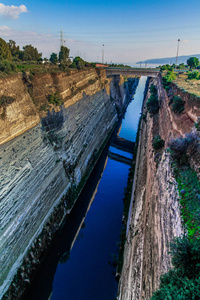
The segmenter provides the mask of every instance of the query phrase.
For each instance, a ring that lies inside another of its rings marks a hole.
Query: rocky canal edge
[[[78,198],[89,176],[93,169],[105,146],[108,142],[113,132],[117,125],[116,121],[107,137],[105,139],[99,150],[92,156],[88,164],[87,169],[85,173],[77,187],[72,185],[68,190],[61,195],[59,203],[52,210],[52,212],[48,218],[45,222],[45,225],[39,235],[34,241],[26,254],[23,259],[23,263],[22,263],[14,277],[12,282],[9,288],[2,298],[3,300],[8,299],[23,299],[24,294],[27,289],[31,283],[40,265],[44,258],[46,253],[53,242],[55,236],[59,229],[62,225],[65,220],[72,209],[74,204]],[[138,80],[136,81],[135,88],[136,88]],[[125,102],[124,105],[125,108]]]

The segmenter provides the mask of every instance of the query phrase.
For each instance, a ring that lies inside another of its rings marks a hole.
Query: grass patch
[[[200,185],[196,172],[194,171],[188,166],[187,169],[180,170],[176,170],[176,178],[178,185],[179,192],[180,198],[181,210],[181,214],[185,225],[188,232],[188,236],[191,237],[195,236],[199,236],[200,232]]]
[[[200,293],[200,243],[199,239],[195,239],[191,240],[187,236],[183,236],[175,239],[171,246],[172,263],[174,268],[165,274],[161,276],[161,280],[159,289],[155,292],[151,298],[151,300],[162,300],[167,299],[176,300],[198,300]]]
[[[59,92],[56,92],[53,94],[48,95],[48,98],[47,96],[49,103],[53,104],[57,106],[61,106],[63,104],[63,100],[60,95]]]

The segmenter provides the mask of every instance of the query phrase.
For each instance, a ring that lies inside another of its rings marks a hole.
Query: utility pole
[[[60,48],[64,45],[63,32],[61,29],[60,34]]]
[[[101,46],[103,46],[102,55],[102,64],[104,64],[104,44]]]
[[[177,53],[176,60],[176,67],[177,65],[178,59],[179,45],[180,39],[178,39]]]

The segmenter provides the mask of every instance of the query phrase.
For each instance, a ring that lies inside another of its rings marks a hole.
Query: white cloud
[[[28,12],[27,7],[25,5],[15,6],[14,5],[8,6],[3,5],[5,4],[0,3],[0,15],[2,15],[9,18],[16,19],[18,18],[21,13],[25,13]]]

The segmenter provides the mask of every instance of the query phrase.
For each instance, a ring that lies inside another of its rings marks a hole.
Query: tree
[[[58,61],[58,57],[56,53],[52,53],[50,57],[50,62],[54,64],[56,64]]]
[[[23,47],[23,55],[22,60],[27,61],[37,61],[41,60],[42,57],[42,53],[38,53],[38,52],[37,48],[35,48],[30,44],[31,45],[27,45]]]
[[[0,60],[10,60],[8,61],[12,60],[12,55],[9,49],[9,47],[5,40],[4,41],[1,37],[0,40]]]
[[[16,46],[16,42],[13,40],[9,40],[8,44],[9,48],[10,51],[13,57],[18,58],[19,58],[19,54],[20,50],[19,46]]]
[[[191,70],[193,69],[191,68],[196,68],[199,64],[199,59],[195,57],[190,57],[187,61],[187,63]]]
[[[62,45],[59,53],[59,62],[62,63],[60,62],[67,63],[69,56],[69,51],[70,51],[67,47],[63,46]]]

